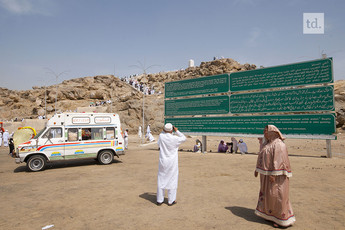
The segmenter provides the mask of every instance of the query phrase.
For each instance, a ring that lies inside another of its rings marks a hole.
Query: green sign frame
[[[226,114],[228,114],[230,110],[229,105],[229,96],[225,95],[221,96],[201,97],[195,98],[183,99],[169,100],[165,100],[165,116],[172,116],[193,115]]]
[[[257,113],[280,112],[294,112],[327,111],[335,111],[334,102],[334,90],[333,86],[323,86],[321,87],[310,87],[286,90],[270,91],[254,93],[234,94],[230,95],[230,112],[234,114],[239,113]]]
[[[304,85],[317,84],[333,83],[333,62],[332,58],[327,58],[304,62],[278,66],[246,71],[236,72],[230,74],[230,91],[232,92],[250,90],[284,87]]]
[[[192,96],[208,94],[224,93],[229,92],[229,74],[220,74],[222,75],[217,75],[197,78],[177,81],[169,82],[165,82],[165,98],[183,97],[188,96]]]
[[[192,133],[211,133],[215,134],[220,133],[243,134],[263,134],[264,127],[269,124],[274,125],[279,128],[282,133],[286,135],[294,135],[298,136],[305,135],[332,135],[336,132],[335,123],[335,114],[299,114],[297,115],[284,115],[250,116],[205,117],[173,118],[166,118],[164,123],[171,123],[178,128],[181,132]]]

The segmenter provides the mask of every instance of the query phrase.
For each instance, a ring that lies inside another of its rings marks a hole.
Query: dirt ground
[[[272,224],[254,215],[259,191],[259,179],[253,176],[257,158],[256,153],[259,147],[256,138],[245,138],[249,151],[248,155],[215,153],[219,140],[227,138],[208,137],[208,149],[213,151],[205,154],[190,152],[197,137],[190,137],[181,147],[179,154],[179,186],[177,196],[177,204],[171,207],[165,204],[156,207],[156,183],[159,152],[155,143],[140,146],[139,139],[130,134],[129,150],[112,164],[103,166],[92,160],[51,163],[44,172],[28,173],[24,164],[15,164],[14,159],[7,155],[7,148],[0,147],[0,229],[40,229],[49,225],[54,225],[51,229],[205,229],[273,229]],[[297,221],[291,229],[345,229],[345,134],[338,134],[338,140],[332,142],[332,150],[334,155],[332,159],[325,158],[326,152],[326,140],[286,140],[289,152],[293,175],[290,181],[290,198]]]

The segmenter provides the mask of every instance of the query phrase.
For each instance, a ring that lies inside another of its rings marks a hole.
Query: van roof
[[[115,124],[119,126],[120,126],[120,122],[119,115],[115,113],[63,113],[59,114],[55,114],[52,118],[48,120],[47,125],[48,126],[79,125],[110,125]]]

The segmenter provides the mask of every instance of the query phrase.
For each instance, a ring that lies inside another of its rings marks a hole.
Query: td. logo
[[[306,34],[324,34],[324,13],[303,13],[303,33]]]

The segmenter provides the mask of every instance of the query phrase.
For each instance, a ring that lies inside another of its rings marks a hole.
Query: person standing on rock
[[[157,186],[157,204],[158,206],[162,204],[164,200],[164,193],[166,189],[168,193],[168,205],[170,206],[176,204],[176,198],[178,182],[178,172],[179,174],[178,165],[178,149],[179,145],[186,141],[186,137],[175,127],[170,123],[166,123],[164,127],[162,132],[159,136],[158,142],[158,146],[160,150],[159,157],[159,164]],[[177,134],[175,135],[172,134],[173,130]]]

